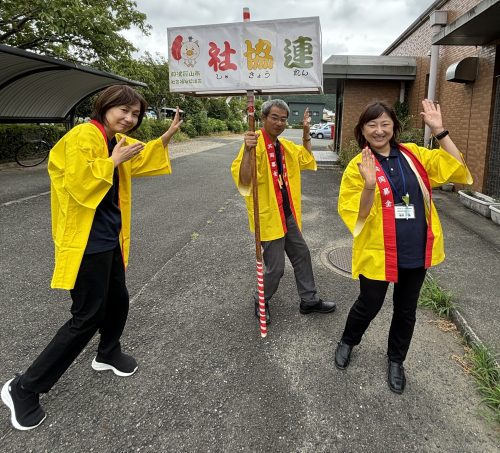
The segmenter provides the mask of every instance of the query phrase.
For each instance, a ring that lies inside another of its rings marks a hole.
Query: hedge
[[[24,141],[40,138],[46,139],[53,146],[66,132],[64,125],[10,124],[0,125],[0,162],[4,162],[13,161],[15,151]],[[190,118],[186,119],[181,126],[181,132],[176,135],[174,140],[177,142],[203,135],[208,135],[228,131],[235,133],[243,133],[247,128],[246,123],[236,119],[221,120],[207,117],[206,112],[200,112],[190,116]],[[163,134],[169,127],[172,120],[168,119],[162,120],[157,120],[148,118],[144,118],[139,129],[130,134],[132,136],[144,142],[157,138]]]
[[[0,162],[6,162],[13,161],[16,149],[23,143],[28,140],[39,139],[41,138],[53,145],[67,132],[63,125],[49,125],[27,124],[2,124],[0,127]]]

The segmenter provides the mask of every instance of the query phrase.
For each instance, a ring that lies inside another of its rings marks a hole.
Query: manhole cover
[[[343,273],[348,274],[350,277],[352,270],[352,248],[347,246],[343,247],[339,247],[331,250],[328,254],[328,260],[332,266]]]

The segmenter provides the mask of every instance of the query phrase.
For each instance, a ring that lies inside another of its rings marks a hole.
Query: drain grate
[[[344,274],[351,276],[352,268],[352,247],[339,247],[331,250],[328,254],[328,260],[331,265],[337,270]]]

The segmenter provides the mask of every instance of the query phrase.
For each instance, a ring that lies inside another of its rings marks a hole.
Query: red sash
[[[381,198],[382,208],[384,244],[385,256],[385,280],[391,282],[397,282],[397,256],[396,231],[394,201],[390,183],[382,167],[376,159],[376,180]]]
[[[396,230],[394,200],[391,187],[387,177],[381,165],[376,160],[376,180],[381,198],[382,206],[383,226],[385,257],[385,281],[398,282],[397,261]],[[402,145],[399,146],[400,151],[408,157],[416,170],[429,194],[429,204],[428,211],[426,247],[425,258],[425,268],[431,267],[432,259],[432,251],[434,239],[434,235],[432,231],[431,212],[431,189],[429,179],[426,170],[414,154],[408,149]]]
[[[283,231],[285,234],[287,232],[286,221],[283,205],[283,199],[280,186],[280,181],[276,157],[275,148],[267,132],[262,127],[261,132],[264,140],[273,181],[274,188],[282,223]],[[281,150],[282,176],[283,182],[287,191],[290,208],[295,219],[297,222],[297,218],[292,199],[285,159],[285,149],[280,142]]]
[[[104,125],[96,120],[91,120],[90,123],[97,127],[99,129],[103,136],[106,143],[107,145],[108,141],[107,135],[105,131]]]

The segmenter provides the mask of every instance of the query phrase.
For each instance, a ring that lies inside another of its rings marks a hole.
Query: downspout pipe
[[[429,84],[428,88],[427,99],[436,101],[436,93],[437,77],[439,65],[439,57],[440,45],[432,45],[431,48],[429,78]],[[433,37],[442,30],[440,29],[447,24],[447,11],[433,11],[430,16],[429,19],[431,23],[431,33]],[[426,124],[424,134],[424,146],[428,148],[430,140],[431,132],[430,129]]]

